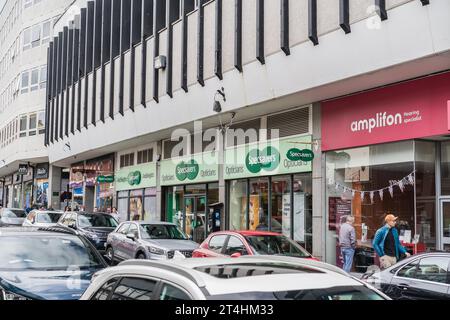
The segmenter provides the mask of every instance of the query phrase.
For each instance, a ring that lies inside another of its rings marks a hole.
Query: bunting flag
[[[336,190],[342,189],[344,194],[348,192],[352,194],[352,198],[355,198],[357,193],[361,195],[361,200],[364,201],[367,194],[369,194],[372,205],[375,200],[375,195],[378,194],[381,200],[384,201],[384,191],[388,191],[391,197],[394,198],[394,187],[398,187],[402,194],[405,190],[407,185],[414,186],[415,180],[415,171],[410,174],[387,187],[382,189],[376,190],[363,191],[352,189],[346,186],[342,185],[338,183],[335,183]]]

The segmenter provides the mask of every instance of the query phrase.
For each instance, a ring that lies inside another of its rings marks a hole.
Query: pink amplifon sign
[[[450,72],[443,74],[429,77],[400,84],[322,103],[322,145],[323,151],[342,149],[396,141],[450,134]]]

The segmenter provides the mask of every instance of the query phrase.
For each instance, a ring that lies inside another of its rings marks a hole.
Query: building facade
[[[47,206],[48,174],[48,152],[44,146],[45,126],[45,110],[47,75],[47,49],[51,38],[53,27],[59,17],[71,1],[67,0],[7,0],[0,13],[0,178],[2,186],[0,205],[18,208],[30,207],[33,203]]]
[[[235,0],[231,1],[98,0],[74,2],[57,24],[49,45],[45,143],[51,164],[49,188],[55,204],[61,179],[54,168],[69,168],[72,198],[89,207],[118,207],[122,219],[161,219],[174,222],[199,242],[216,229],[270,230],[283,233],[301,243],[320,259],[339,264],[336,248],[336,234],[342,214],[355,214],[362,253],[371,256],[370,239],[386,212],[391,210],[411,223],[404,238],[412,243],[419,230],[424,230],[415,245],[425,243],[427,249],[442,246],[444,241],[437,223],[448,206],[439,209],[438,194],[443,194],[441,188],[430,191],[428,186],[435,185],[440,173],[423,188],[419,184],[419,167],[438,162],[437,158],[420,158],[426,154],[446,147],[432,139],[423,144],[422,139],[438,136],[444,140],[446,132],[423,129],[419,135],[403,135],[403,130],[417,132],[414,123],[430,124],[413,119],[427,114],[419,105],[426,102],[429,110],[440,110],[442,119],[446,119],[449,96],[446,71],[450,69],[450,3],[445,0],[417,1],[409,0],[342,0]],[[421,92],[416,88],[395,87],[398,93],[382,90],[371,94],[361,92],[404,82],[407,87],[416,78],[432,88],[442,87],[442,92]],[[428,226],[418,220],[423,211],[433,217]],[[417,91],[412,101],[401,95]],[[101,165],[106,156],[111,165]],[[390,188],[396,186],[391,198]]]

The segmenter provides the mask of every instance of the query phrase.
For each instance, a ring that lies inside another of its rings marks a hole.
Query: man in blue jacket
[[[395,228],[398,218],[391,214],[388,214],[385,219],[386,224],[376,232],[375,237],[373,241],[373,246],[377,254],[380,258],[380,265],[382,269],[386,269],[396,264],[399,260],[401,255],[406,254],[407,257],[411,256],[404,247],[400,245],[399,235],[397,229]]]

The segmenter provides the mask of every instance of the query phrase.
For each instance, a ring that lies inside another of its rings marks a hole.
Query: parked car
[[[22,225],[22,226],[27,227],[33,227],[31,226],[40,227],[47,227],[56,226],[59,220],[63,214],[63,212],[51,211],[44,211],[34,210],[29,213],[27,217],[24,221]]]
[[[177,253],[182,255],[188,258],[192,257],[193,251],[199,247],[197,243],[190,241],[186,235],[174,224],[161,222],[123,222],[108,237],[106,245],[106,257],[112,264],[116,261],[132,259],[145,259],[156,260],[173,259]]]
[[[109,214],[103,213],[68,212],[65,212],[57,224],[68,227],[78,231],[86,237],[95,247],[101,254],[105,254],[105,245],[108,236],[119,224],[115,218]]]
[[[299,258],[316,259],[298,244],[287,237],[281,234],[263,231],[224,231],[213,233],[201,244],[200,248],[194,251],[193,257],[198,258],[225,257],[232,257],[234,258],[242,256],[263,255],[275,255],[290,256]]]
[[[442,252],[436,252],[434,253],[424,253],[410,257],[387,269],[380,272],[368,272],[362,278],[369,283],[378,286],[382,291],[393,299],[400,300],[450,300],[450,253]]]
[[[166,261],[130,260],[122,263],[118,266],[101,271],[96,274],[90,286],[80,300],[237,300],[390,300],[386,295],[369,285],[347,274],[338,268],[317,261],[287,257],[264,256],[254,257],[248,256],[235,259],[223,258],[193,259]]]
[[[23,228],[0,228],[0,241],[1,245],[0,256],[0,300],[78,300],[89,285],[92,274],[108,266],[89,241],[75,231],[63,227],[41,228]]]
[[[27,216],[27,215],[26,211],[22,209],[11,208],[2,208],[0,211],[0,227],[15,226],[21,226]]]

